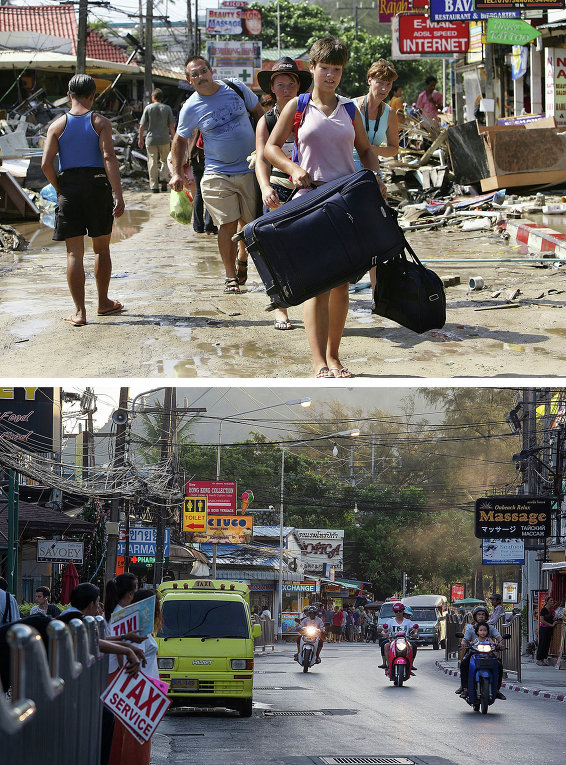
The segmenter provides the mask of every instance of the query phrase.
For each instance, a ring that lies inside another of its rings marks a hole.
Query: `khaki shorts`
[[[204,174],[201,183],[201,191],[205,206],[209,211],[215,225],[220,226],[241,219],[246,223],[256,219],[257,197],[257,190],[254,172],[240,174],[227,175],[217,174]]]

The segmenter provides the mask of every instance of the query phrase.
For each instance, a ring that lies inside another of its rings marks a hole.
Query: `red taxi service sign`
[[[442,54],[466,52],[469,46],[469,31],[467,22],[431,22],[428,16],[422,15],[405,15],[401,14],[399,18],[399,46],[401,54]]]

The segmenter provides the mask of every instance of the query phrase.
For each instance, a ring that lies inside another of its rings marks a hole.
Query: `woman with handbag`
[[[256,129],[256,149],[255,170],[262,197],[265,213],[276,208],[288,200],[295,191],[295,187],[288,175],[270,164],[264,153],[266,143],[284,107],[300,93],[306,92],[311,84],[312,78],[309,72],[300,70],[294,60],[288,57],[284,57],[276,61],[271,70],[261,70],[257,76],[258,82],[263,91],[270,94],[275,100],[275,104],[258,122]],[[279,330],[287,330],[293,328],[288,316],[286,308],[276,308],[274,327]],[[284,153],[290,160],[294,144],[294,133],[291,131],[282,147]]]
[[[350,100],[335,94],[350,54],[347,47],[335,37],[326,37],[316,41],[309,52],[310,70],[313,77],[314,87],[306,104],[296,133],[297,164],[287,157],[282,149],[293,127],[299,102],[297,98],[291,99],[282,112],[265,147],[265,156],[272,165],[290,176],[299,194],[307,193],[312,187],[354,173],[353,149],[355,140],[362,165],[375,172],[384,193],[384,187],[379,178],[379,162],[370,145],[360,113],[353,109],[353,117],[349,112]],[[304,305],[304,322],[313,360],[314,375],[318,378],[348,378],[353,375],[342,364],[339,357],[339,348],[348,312],[349,298],[349,282],[345,283],[306,301]],[[315,257],[314,253],[305,252],[305,257]]]

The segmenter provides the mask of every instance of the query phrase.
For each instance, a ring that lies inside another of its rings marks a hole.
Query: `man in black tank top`
[[[84,235],[91,236],[95,260],[94,272],[98,293],[98,316],[105,316],[123,311],[124,307],[119,301],[110,299],[108,293],[112,267],[110,255],[110,239],[114,217],[122,216],[125,207],[122,192],[118,162],[113,147],[111,122],[107,119],[91,111],[96,92],[95,80],[88,75],[80,74],[70,79],[68,94],[72,104],[69,113],[56,120],[48,129],[42,160],[42,171],[57,193],[57,203],[53,241],[65,241],[67,252],[67,281],[75,306],[75,313],[65,319],[74,327],[86,325],[84,253]],[[54,161],[58,152],[61,170],[58,174],[54,167]]]

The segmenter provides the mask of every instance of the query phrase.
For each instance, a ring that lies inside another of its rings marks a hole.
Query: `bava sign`
[[[507,45],[525,45],[540,36],[541,32],[525,21],[518,19],[512,19],[490,18],[487,22],[487,35],[486,39],[487,43],[491,43]]]

